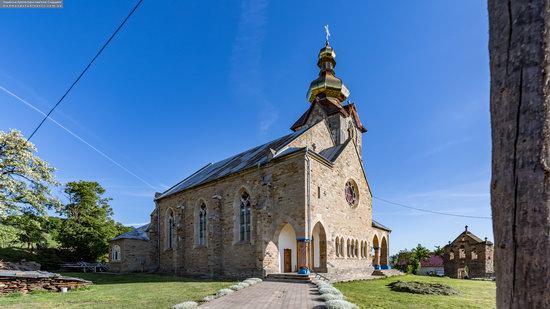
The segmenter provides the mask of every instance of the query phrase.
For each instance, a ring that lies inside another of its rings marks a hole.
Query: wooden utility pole
[[[491,81],[490,98],[492,137],[492,166],[491,201],[495,242],[495,251],[497,295],[497,308],[550,308],[550,132],[550,87],[549,83],[550,63],[550,16],[548,0],[489,0],[489,42]]]

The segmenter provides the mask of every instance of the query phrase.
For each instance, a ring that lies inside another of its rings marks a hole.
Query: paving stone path
[[[247,309],[281,308],[296,309],[325,309],[324,303],[314,284],[264,281],[241,290],[206,303],[199,307],[202,309],[226,309],[230,308]]]

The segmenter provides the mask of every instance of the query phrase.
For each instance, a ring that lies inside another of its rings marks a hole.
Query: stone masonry
[[[494,273],[494,259],[493,261],[494,248],[493,243],[486,239],[482,240],[468,230],[468,226],[466,226],[465,231],[460,234],[456,239],[444,247],[444,254],[443,258],[445,275],[452,278],[482,278],[490,276]]]

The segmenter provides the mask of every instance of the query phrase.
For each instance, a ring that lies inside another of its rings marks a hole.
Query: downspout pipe
[[[157,271],[161,270],[160,269],[160,259],[161,255],[160,238],[160,209],[157,201],[156,199],[154,200],[157,214]]]
[[[311,166],[310,159],[308,155],[309,149],[310,148],[306,147],[305,164],[306,162],[306,222],[307,222],[305,230],[305,236],[303,240],[306,248],[306,254],[307,258],[306,261],[306,265],[309,263],[310,259],[308,249],[309,251],[309,247],[307,244],[311,239],[310,235],[311,219],[311,201],[310,197],[311,177]],[[310,270],[307,266],[299,268],[298,274],[305,275],[310,274]]]

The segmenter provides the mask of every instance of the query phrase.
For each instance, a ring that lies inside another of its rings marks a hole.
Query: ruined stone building
[[[347,101],[349,91],[340,79],[335,76],[335,53],[328,41],[318,54],[319,76],[311,82],[307,95],[306,110],[291,127],[289,134],[216,163],[208,164],[162,193],[155,195],[155,207],[146,230],[149,247],[147,262],[149,269],[171,274],[225,277],[264,276],[269,274],[312,271],[322,273],[327,277],[358,278],[371,275],[375,269],[389,269],[388,257],[390,229],[372,219],[372,195],[366,176],[362,155],[362,137],[366,130],[361,121],[355,104]],[[125,248],[125,237],[111,241],[111,247]],[[122,271],[130,270],[129,265],[115,269]],[[124,250],[119,260],[124,260]],[[119,261],[111,261],[114,266]]]
[[[444,247],[444,255],[443,260],[445,276],[453,278],[484,278],[493,275],[494,271],[494,262],[493,258],[494,248],[493,243],[487,240],[487,237],[483,240],[478,237],[469,231],[467,225],[464,231],[453,241]]]

